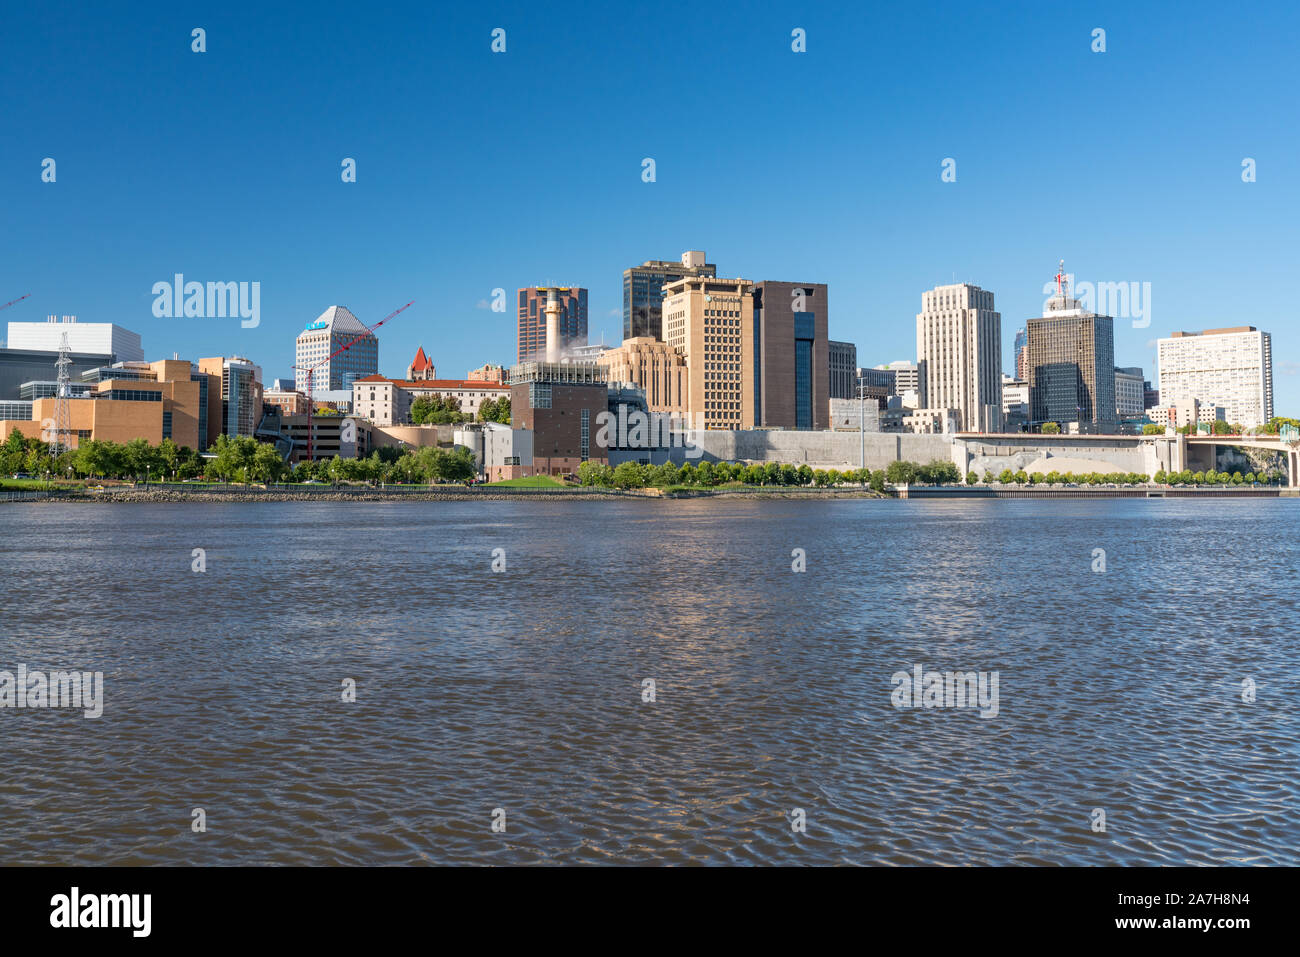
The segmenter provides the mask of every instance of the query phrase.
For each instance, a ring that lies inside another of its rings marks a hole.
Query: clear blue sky
[[[1300,414],[1300,324],[1293,301],[1300,166],[1296,4],[1159,3],[891,4],[374,4],[321,2],[275,12],[262,4],[8,4],[0,34],[0,303],[29,292],[0,322],[75,312],[84,321],[114,321],[142,333],[147,357],[245,354],[270,377],[290,375],[295,334],[332,303],[373,322],[412,298],[417,304],[381,330],[381,372],[400,376],[420,343],[445,377],[514,357],[515,315],[482,309],[494,289],[556,281],[590,288],[591,338],[621,339],[621,270],[700,247],[726,276],[829,283],[831,337],[858,343],[860,365],[915,357],[914,319],[924,289],[958,278],[993,290],[1002,319],[1005,367],[1015,331],[1039,311],[1058,258],[1082,280],[1151,282],[1151,327],[1116,321],[1116,363],[1154,369],[1154,339],[1173,330],[1251,323],[1273,333],[1277,412]],[[233,319],[154,319],[150,287],[180,271],[190,280],[261,282],[262,325],[246,331]],[[191,53],[191,28],[206,28],[208,53]],[[357,159],[358,183],[341,183],[342,158]],[[507,53],[490,52],[492,28],[507,29]],[[41,183],[42,158],[57,160],[57,183]],[[1242,158],[1257,160],[1258,182],[1241,182]],[[657,183],[641,182],[642,158],[656,159]],[[957,160],[957,182],[940,182],[943,158]],[[807,30],[807,53],[791,52],[793,28]],[[1107,53],[1091,52],[1093,28],[1105,28]]]

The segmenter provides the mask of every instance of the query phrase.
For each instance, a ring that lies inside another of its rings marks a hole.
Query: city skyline
[[[590,59],[543,63],[548,16],[521,6],[502,8],[491,22],[463,10],[432,18],[412,5],[389,17],[348,10],[349,28],[373,55],[322,63],[318,52],[339,35],[330,17],[306,24],[275,14],[254,22],[227,11],[207,18],[207,52],[190,51],[190,24],[147,7],[126,12],[114,53],[153,63],[162,82],[145,84],[111,69],[111,54],[73,22],[88,55],[46,72],[54,36],[29,10],[13,13],[12,33],[32,38],[11,52],[4,100],[13,133],[0,165],[11,229],[3,243],[2,301],[32,293],[3,318],[34,322],[53,312],[139,331],[151,357],[237,353],[256,357],[273,377],[290,374],[292,336],[334,303],[371,323],[412,298],[418,306],[383,330],[380,373],[397,377],[420,342],[439,366],[462,371],[514,355],[514,291],[554,278],[590,289],[590,341],[622,340],[622,274],[630,265],[702,248],[729,275],[825,282],[834,294],[833,337],[855,343],[864,367],[912,357],[913,321],[923,291],[955,280],[993,291],[1003,318],[1002,353],[1041,306],[1058,259],[1084,283],[1151,283],[1150,326],[1116,317],[1116,363],[1155,369],[1155,341],[1177,330],[1252,324],[1274,334],[1278,414],[1300,407],[1293,322],[1271,314],[1271,290],[1291,269],[1285,238],[1296,213],[1294,133],[1274,119],[1286,111],[1284,38],[1298,13],[1276,9],[1267,30],[1209,6],[1130,10],[1118,5],[1031,13],[994,31],[974,12],[943,6],[951,31],[931,31],[927,12],[758,8],[740,19],[695,10],[700,36],[663,44],[632,39],[617,16],[583,5],[565,22]],[[152,285],[179,272],[200,281],[261,282],[263,320],[253,329],[228,319],[162,319],[151,314]],[[723,110],[722,136],[687,148],[615,109],[629,95],[676,103],[697,91]],[[589,135],[549,138],[546,151],[506,152],[511,125],[562,101]],[[769,136],[755,159],[746,130],[787,111],[830,138],[816,151],[796,137]],[[969,78],[958,56],[974,38],[999,69]],[[709,189],[734,202],[733,215],[702,220],[693,200]],[[923,46],[932,72],[902,89],[893,78]],[[552,209],[555,229],[518,230],[526,210]],[[728,72],[703,55],[706,39],[732,53]],[[509,37],[505,54],[492,54],[490,33],[500,22]],[[790,50],[793,28],[806,30],[807,53]],[[1074,132],[1065,151],[1050,130],[1055,122]],[[1257,182],[1242,182],[1244,158],[1259,164]],[[339,164],[355,159],[356,183],[342,182]],[[58,162],[55,182],[41,182],[44,158]],[[1094,28],[1107,29],[1106,52],[1092,51]],[[494,289],[505,290],[505,312],[492,311]],[[1179,31],[1155,29],[1178,9]],[[955,159],[956,182],[941,180],[947,158]],[[645,158],[654,159],[655,182],[643,182]],[[839,121],[850,101],[862,124]]]

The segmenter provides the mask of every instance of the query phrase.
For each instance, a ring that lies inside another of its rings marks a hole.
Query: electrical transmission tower
[[[57,373],[57,386],[54,415],[54,427],[51,445],[51,455],[56,458],[64,452],[72,450],[69,400],[71,395],[69,369],[71,362],[68,334],[64,331],[61,341],[58,359],[56,363]]]

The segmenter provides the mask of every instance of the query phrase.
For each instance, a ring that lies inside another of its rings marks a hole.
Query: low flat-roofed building
[[[110,441],[123,444],[139,438],[154,446],[169,438],[177,445],[200,451],[209,448],[206,431],[211,407],[211,381],[185,360],[162,360],[151,363],[129,363],[86,371],[82,378],[90,380],[90,389],[67,399],[71,435],[57,437],[57,441],[75,448],[85,440]],[[55,395],[32,399],[30,420],[0,420],[0,441],[15,429],[29,438],[54,441],[57,418]]]

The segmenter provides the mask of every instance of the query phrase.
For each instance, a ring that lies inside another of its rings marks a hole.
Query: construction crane
[[[349,340],[325,358],[311,366],[293,366],[294,370],[307,372],[307,460],[310,464],[313,460],[313,430],[312,426],[314,406],[314,372],[334,358],[344,352],[357,342],[372,334],[381,326],[411,306],[414,300],[401,307],[371,326],[366,327],[366,331]]]
[[[30,297],[30,294],[27,294],[19,298],[6,303],[4,305],[0,305],[0,310],[7,308]]]

